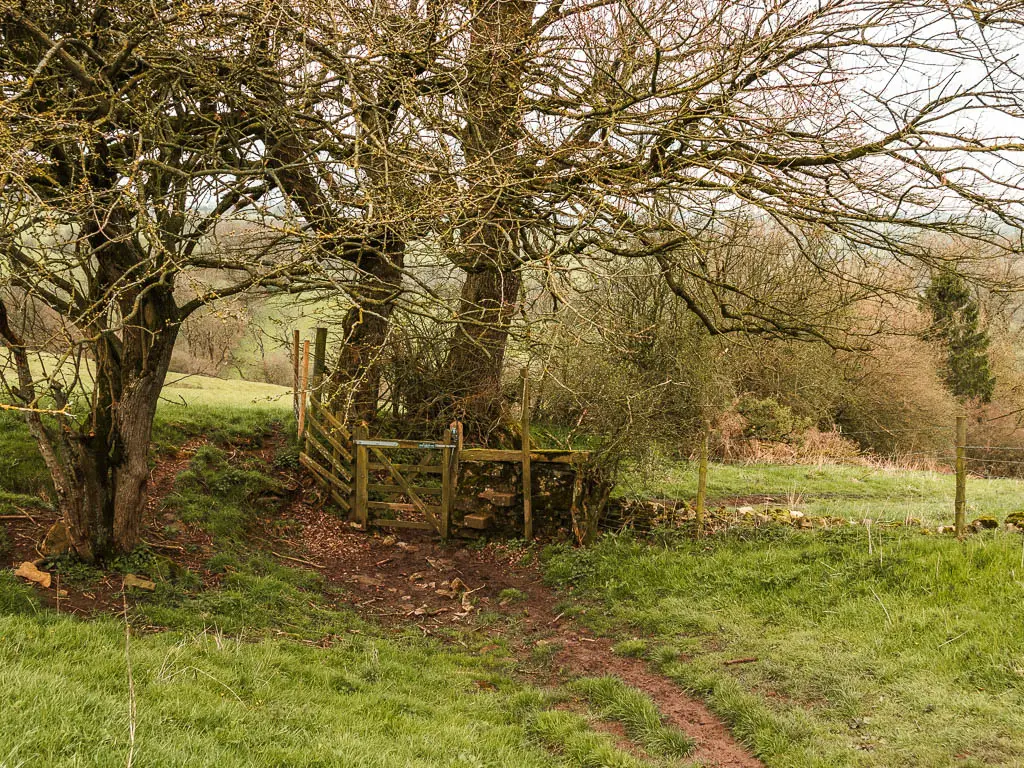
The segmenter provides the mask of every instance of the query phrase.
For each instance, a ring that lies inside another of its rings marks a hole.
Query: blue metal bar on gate
[[[399,440],[364,440],[358,439],[353,441],[357,445],[361,445],[369,447],[388,448],[444,449],[451,449],[453,446],[449,444],[430,442],[423,442]]]

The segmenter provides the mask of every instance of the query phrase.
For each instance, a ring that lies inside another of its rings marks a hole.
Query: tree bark
[[[338,362],[331,374],[329,383],[330,399],[335,408],[340,408],[356,420],[372,422],[377,418],[382,382],[383,356],[395,300],[400,293],[405,250],[405,243],[398,235],[387,233],[382,239],[381,246],[377,252],[369,252],[359,260],[358,267],[363,271],[363,277],[352,291],[354,304],[347,312],[343,322],[343,337]]]
[[[106,330],[90,348],[94,375],[87,420],[76,424],[70,415],[55,415],[52,423],[40,413],[25,346],[15,337],[0,303],[0,337],[14,356],[21,386],[18,396],[26,410],[24,415],[53,479],[58,505],[66,523],[74,551],[86,562],[99,562],[131,551],[138,545],[146,506],[149,474],[149,449],[157,405],[178,332],[177,309],[168,285],[151,285],[125,296],[122,303],[128,318],[119,335]],[[58,410],[67,408],[67,400],[56,403]]]
[[[513,269],[489,268],[468,273],[461,292],[458,321],[447,359],[447,392],[454,415],[465,421],[473,433],[488,434],[500,425],[502,401],[501,380],[510,324],[521,283],[519,272]]]
[[[461,265],[468,273],[462,288],[456,328],[447,359],[451,404],[473,433],[487,434],[500,425],[502,399],[501,376],[510,323],[521,286],[520,265],[520,234],[523,223],[512,202],[517,199],[519,141],[523,134],[523,70],[530,46],[527,38],[536,3],[531,0],[484,0],[470,24],[470,48],[467,56],[466,127],[463,138],[466,154],[475,170],[470,186],[483,194],[464,224],[465,238]]]

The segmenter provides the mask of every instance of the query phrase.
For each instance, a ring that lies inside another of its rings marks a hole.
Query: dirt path
[[[388,626],[415,625],[426,635],[450,636],[437,630],[455,627],[481,630],[501,640],[516,656],[521,673],[541,684],[557,683],[580,675],[613,675],[650,695],[668,720],[698,743],[691,758],[699,764],[724,768],[754,768],[763,764],[738,743],[721,720],[700,701],[689,696],[668,679],[651,671],[643,661],[613,654],[610,639],[595,636],[556,611],[558,596],[543,584],[538,567],[523,564],[523,550],[494,544],[481,548],[442,544],[425,535],[369,535],[355,531],[336,516],[297,500],[285,511],[283,516],[303,522],[301,540],[293,542],[295,555],[315,563],[329,581],[344,588],[347,602],[365,617]],[[547,668],[539,668],[530,658],[535,648],[546,645],[556,649]],[[509,622],[479,622],[480,611],[501,613]]]
[[[322,509],[311,486],[300,490],[304,477],[290,475],[287,484],[297,493],[274,514],[257,522],[253,542],[273,543],[273,553],[288,564],[315,568],[344,595],[343,600],[367,619],[386,626],[417,626],[424,634],[450,641],[452,627],[498,639],[515,657],[519,673],[539,685],[553,685],[580,675],[614,675],[651,696],[667,720],[695,740],[697,746],[690,759],[709,768],[756,768],[763,765],[738,743],[719,718],[701,702],[689,696],[668,679],[652,672],[643,661],[613,654],[610,639],[595,636],[557,611],[558,596],[543,584],[538,567],[524,563],[524,550],[513,546],[444,545],[427,535],[369,535],[356,531],[336,515]],[[161,504],[204,440],[198,437],[158,462],[152,473],[143,537],[150,546],[199,574],[209,588],[219,579],[204,568],[212,550],[211,539],[201,528],[183,523]],[[45,600],[60,610],[86,615],[121,611],[121,577],[111,573],[85,590],[70,588],[59,599],[57,589],[40,590]],[[12,564],[38,558],[36,546],[57,515],[49,510],[27,510],[30,516],[3,521],[12,543]],[[274,439],[254,452],[269,460]],[[480,621],[482,612],[501,614],[505,621]],[[624,737],[613,724],[601,723],[621,743]],[[282,539],[282,522],[287,522],[288,535]]]

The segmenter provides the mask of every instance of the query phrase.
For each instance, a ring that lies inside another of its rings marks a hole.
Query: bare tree
[[[304,188],[289,185],[301,215],[332,248],[339,233],[360,255],[346,258],[377,288],[353,296],[364,317],[374,317],[372,343],[351,347],[363,359],[384,340],[391,307],[417,312],[429,303],[450,321],[447,396],[486,422],[496,414],[506,341],[520,298],[523,266],[540,264],[553,275],[568,269],[600,270],[601,264],[620,257],[648,259],[711,334],[748,333],[850,344],[849,329],[824,326],[749,281],[756,272],[716,247],[737,219],[770,222],[786,231],[807,264],[820,275],[869,292],[891,290],[883,275],[890,264],[930,265],[937,257],[920,234],[972,238],[1005,255],[1019,247],[1020,179],[1014,121],[1021,117],[1021,80],[1013,64],[1021,36],[1017,3],[963,5],[866,0],[698,3],[691,0],[609,0],[542,3],[523,0],[405,4],[352,2],[282,9],[293,32],[288,63],[291,117],[304,149],[282,166],[314,168]],[[459,306],[443,308],[421,275],[445,261],[463,281]],[[387,279],[366,260],[382,253]],[[374,396],[367,396],[363,413],[372,413]]]
[[[222,84],[247,63],[244,8],[95,1],[79,5],[0,3],[0,289],[0,339],[8,354],[0,360],[0,382],[9,401],[22,410],[50,471],[76,552],[89,561],[130,550],[137,544],[146,498],[149,441],[157,403],[182,321],[208,302],[259,286],[288,288],[289,276],[301,271],[301,254],[293,249],[270,259],[267,247],[211,248],[215,225],[243,213],[255,218],[270,187],[244,121],[223,101]],[[11,289],[51,310],[61,319],[44,349],[28,344],[12,321]],[[231,277],[213,287],[200,279],[200,267]]]

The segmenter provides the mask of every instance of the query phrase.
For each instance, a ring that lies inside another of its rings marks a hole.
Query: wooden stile
[[[326,328],[319,327],[315,329],[315,338],[312,379],[313,397],[320,404],[323,400],[323,383],[326,366],[326,354],[327,332]]]
[[[454,447],[446,451],[442,454],[441,501],[439,533],[445,542],[449,537],[450,529],[451,506],[453,501],[452,474],[452,457],[454,451]],[[453,445],[451,427],[445,434],[444,443],[447,445]]]
[[[302,439],[304,431],[306,412],[309,365],[309,353],[310,345],[308,339],[304,343],[304,349],[300,393],[298,421],[298,439]]]
[[[298,420],[299,412],[300,384],[300,355],[301,335],[299,330],[293,331],[292,350],[293,384],[293,410],[296,420]]]

